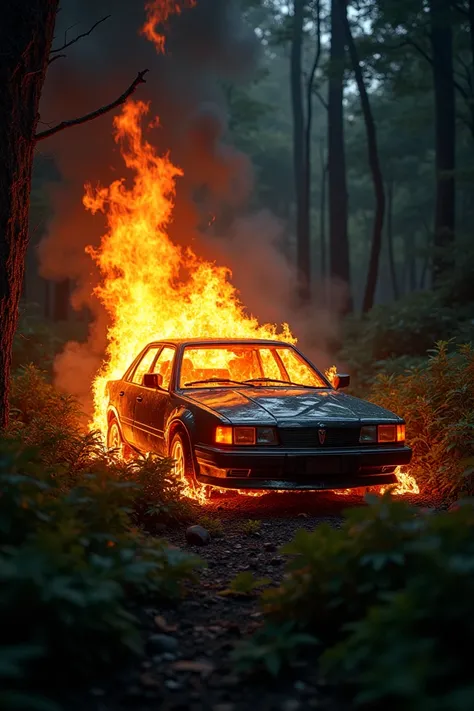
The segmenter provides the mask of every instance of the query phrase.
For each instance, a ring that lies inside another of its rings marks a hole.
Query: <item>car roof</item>
[[[173,338],[154,341],[149,344],[156,343],[169,344],[178,346],[207,345],[232,345],[241,344],[270,345],[292,345],[286,342],[278,340],[263,339],[243,338],[194,338],[190,339]]]

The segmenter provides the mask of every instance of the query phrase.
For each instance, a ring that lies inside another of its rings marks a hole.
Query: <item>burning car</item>
[[[350,383],[349,375],[336,374],[331,383],[294,345],[278,340],[241,339],[172,339],[147,345],[129,367],[121,379],[107,382],[107,446],[125,454],[152,452],[175,460],[175,472],[194,486],[198,483],[226,489],[335,489],[397,483],[396,467],[410,463],[412,452],[405,442],[405,423],[400,417],[383,408],[341,392]]]

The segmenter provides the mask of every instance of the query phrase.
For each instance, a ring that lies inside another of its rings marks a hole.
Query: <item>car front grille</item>
[[[321,445],[318,432],[320,428],[310,427],[304,428],[279,428],[280,441],[282,445],[289,448],[311,448],[320,449],[346,447],[353,447],[359,445],[360,427],[333,428],[329,427],[325,428],[325,436],[324,441]]]

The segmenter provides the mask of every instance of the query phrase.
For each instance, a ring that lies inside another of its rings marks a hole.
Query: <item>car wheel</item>
[[[198,486],[195,476],[194,466],[190,449],[186,436],[178,432],[173,436],[169,450],[169,456],[175,461],[174,472],[178,479],[185,481],[194,489]]]
[[[116,451],[121,459],[127,460],[130,459],[131,454],[130,447],[124,442],[117,419],[114,416],[109,423],[108,427],[106,444],[109,451]]]

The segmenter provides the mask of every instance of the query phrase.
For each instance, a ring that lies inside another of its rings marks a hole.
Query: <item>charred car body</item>
[[[177,474],[182,474],[192,483],[198,482],[223,488],[254,489],[334,489],[396,483],[395,467],[411,462],[411,450],[405,443],[405,423],[400,417],[385,409],[341,392],[349,383],[349,375],[336,375],[332,383],[293,346],[279,341],[248,339],[189,339],[150,343],[138,356],[121,379],[107,383],[108,407],[108,447],[143,453],[152,452],[175,459]]]

